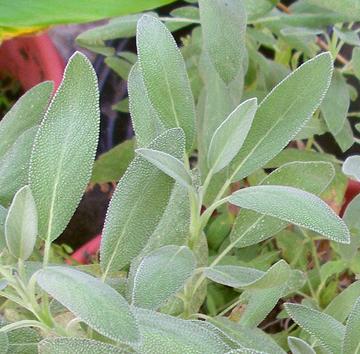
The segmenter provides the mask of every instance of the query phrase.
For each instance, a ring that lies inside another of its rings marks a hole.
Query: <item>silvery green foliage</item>
[[[39,221],[39,234],[41,238],[50,242],[57,238],[66,226],[74,212],[85,190],[87,184],[91,176],[91,172],[97,146],[100,120],[98,104],[99,98],[96,75],[88,59],[79,52],[72,56],[65,70],[63,81],[54,96],[37,133],[32,151],[29,175],[29,183],[37,206]]]
[[[5,237],[8,249],[13,256],[19,259],[24,260],[28,259],[32,254],[38,234],[38,220],[35,202],[30,189],[29,186],[24,186],[16,193],[7,213],[4,227],[5,231]]]
[[[360,181],[360,156],[355,155],[347,158],[344,163],[342,169],[343,173],[352,178],[358,181]]]
[[[316,354],[316,352],[314,350],[308,343],[301,339],[296,337],[293,337],[289,336],[288,339],[288,344],[290,349],[293,354]]]

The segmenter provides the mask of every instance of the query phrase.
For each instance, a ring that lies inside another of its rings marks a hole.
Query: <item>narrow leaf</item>
[[[156,228],[168,202],[173,185],[173,180],[141,156],[137,156],[133,161],[118,184],[109,206],[104,227],[100,255],[100,262],[105,278],[110,271],[120,270],[139,254]],[[167,130],[150,144],[149,148],[168,152],[178,158],[182,158],[184,153],[184,136],[181,128]]]
[[[302,162],[294,161],[283,165],[270,174],[261,181],[260,185],[279,185],[295,187],[318,195],[324,191],[334,177],[334,169],[331,163],[323,162]],[[285,228],[289,223],[270,216],[260,214],[251,210],[242,209],[239,213],[235,220],[230,236],[231,242],[237,242],[236,247],[243,247],[255,244],[268,238]]]
[[[25,260],[31,256],[35,245],[38,232],[38,225],[36,205],[29,186],[25,186],[16,193],[8,212],[5,223],[5,234],[7,246],[10,252],[14,257]]]
[[[314,350],[308,343],[301,339],[296,337],[289,336],[287,340],[288,344],[290,349],[293,354],[316,354],[316,352]]]
[[[189,173],[182,162],[178,159],[165,152],[142,148],[135,151],[166,174],[173,178],[181,185],[185,187],[192,188],[192,179]]]
[[[360,181],[360,156],[357,155],[353,156],[347,157],[342,167],[342,170],[344,174],[355,179],[355,180]]]
[[[147,94],[153,106],[158,113],[162,121],[166,128],[180,127],[184,130],[186,138],[186,151],[191,150],[195,134],[195,107],[190,85],[186,70],[185,64],[180,52],[171,34],[165,26],[156,18],[145,14],[138,22],[137,33],[137,45],[140,70],[142,74]]]
[[[36,136],[32,153],[29,177],[30,186],[36,203],[39,219],[39,234],[44,240],[52,241],[58,237],[66,226],[79,203],[90,177],[97,145],[99,128],[99,110],[98,106],[99,98],[96,75],[88,59],[80,53],[75,53],[70,59],[65,71],[63,80],[56,94],[51,102],[48,110]]]
[[[347,320],[345,330],[345,335],[343,345],[343,354],[360,354],[360,296],[355,303]]]
[[[122,296],[115,290],[106,284],[95,278],[85,273],[72,269],[58,266],[56,267],[50,267],[40,270],[37,274],[37,281],[40,287],[72,312],[76,316],[92,328],[101,334],[113,340],[131,344],[139,341],[139,334],[135,319],[128,304]]]
[[[264,165],[279,153],[310,119],[312,115],[319,106],[329,86],[332,73],[332,59],[329,53],[325,53],[319,55],[305,63],[287,77],[275,87],[261,103],[256,113],[251,129],[239,154],[233,161],[232,166],[234,180],[239,180],[247,176],[260,167]]]
[[[129,353],[130,351],[126,349],[101,342],[83,338],[69,337],[59,337],[57,338],[47,338],[41,341],[38,346],[40,354],[72,354],[76,353],[97,354],[114,354]]]
[[[310,229],[334,241],[341,243],[350,243],[350,235],[346,225],[327,204],[313,194],[292,187],[276,186],[269,186],[259,186],[246,188],[234,193],[230,198],[231,203],[246,209],[249,209],[265,215],[272,216],[296,225]]]
[[[186,280],[191,276],[196,266],[196,262],[193,254],[186,246],[165,246],[155,251],[144,257],[138,267],[134,276],[132,294],[132,304],[139,307],[156,310],[172,295],[179,291],[184,285]]]
[[[215,173],[221,170],[228,165],[237,154],[241,148],[248,133],[252,123],[257,107],[257,100],[256,99],[250,99],[240,104],[218,128],[215,132],[211,140],[208,153],[208,167]]]
[[[203,33],[204,45],[209,54],[214,66],[225,83],[229,84],[238,74],[245,75],[247,55],[246,52],[245,40],[246,24],[247,20],[245,8],[242,1],[232,0],[199,0],[201,25]]]
[[[129,106],[130,113],[138,147],[145,147],[150,144],[152,140],[153,140],[165,130],[158,114],[155,110],[146,94],[144,94],[145,90],[145,86],[138,64],[135,64],[131,70],[129,76],[128,84]]]
[[[299,304],[286,303],[285,308],[287,312],[291,317],[300,327],[313,336],[327,349],[334,354],[341,353],[341,344],[343,340],[345,332],[345,326],[330,316],[326,314]]]

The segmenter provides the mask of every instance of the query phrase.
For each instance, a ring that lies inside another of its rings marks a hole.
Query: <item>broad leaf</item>
[[[247,57],[246,51],[245,40],[246,24],[247,20],[245,8],[242,1],[232,0],[199,0],[200,12],[200,16],[203,34],[204,45],[209,54],[211,60],[220,76],[227,85],[237,76],[245,74]]]
[[[316,310],[303,305],[298,304],[286,303],[285,308],[287,312],[291,317],[300,327],[313,336],[327,349],[334,354],[341,353],[341,344],[343,340],[345,332],[345,326],[330,316]]]
[[[108,338],[125,343],[133,344],[139,341],[139,334],[136,322],[128,304],[122,296],[111,287],[97,279],[85,273],[72,269],[58,266],[56,267],[50,267],[40,270],[37,274],[37,281],[40,287],[51,295],[55,299],[70,310],[76,316],[89,326]]]
[[[309,0],[310,3],[341,14],[348,16],[350,21],[349,22],[352,20],[355,21],[359,21],[360,17],[360,3],[356,0],[343,0],[340,2],[336,0]]]
[[[114,354],[129,353],[133,352],[127,348],[123,348],[100,342],[93,340],[83,338],[69,337],[60,337],[56,338],[47,338],[43,340],[39,344],[39,354],[72,354],[76,353],[97,354]]]
[[[314,350],[308,343],[301,339],[296,337],[289,336],[287,340],[288,344],[290,349],[293,354],[316,354],[316,352]]]
[[[318,162],[292,162],[285,164],[267,176],[260,184],[263,185],[278,185],[289,186],[299,188],[311,193],[318,194],[324,191],[334,177],[334,167],[329,163],[320,161]],[[230,236],[231,242],[237,242],[236,247],[243,247],[257,243],[270,237],[280,231],[289,224],[286,222],[270,216],[260,214],[254,211],[242,209],[236,218]]]
[[[133,281],[132,298],[132,304],[139,307],[156,310],[159,307],[172,295],[179,291],[184,285],[186,280],[191,276],[196,266],[196,262],[193,254],[186,246],[165,246],[149,254],[142,259],[136,270]]]
[[[104,227],[100,255],[100,262],[105,277],[112,271],[120,270],[139,254],[156,228],[167,205],[173,185],[173,180],[141,156],[137,156],[133,161],[118,184],[109,206]],[[184,154],[184,136],[181,129],[175,128],[167,131],[161,135],[150,144],[149,148],[167,152],[178,158],[182,158]]]
[[[80,53],[75,53],[69,61],[65,71],[63,80],[56,94],[51,102],[48,110],[36,136],[32,153],[29,176],[29,182],[37,207],[39,219],[39,236],[48,241],[52,241],[58,237],[64,229],[72,216],[82,196],[90,177],[97,145],[100,119],[98,106],[99,98],[96,75],[88,59]]]
[[[304,227],[321,234],[331,240],[341,243],[350,243],[350,236],[349,231],[346,225],[325,202],[314,195],[296,188],[280,186],[263,185],[243,189],[234,193],[230,198],[229,202],[243,208],[252,210],[262,214],[274,217],[302,227]]]
[[[153,106],[158,113],[162,122],[166,128],[180,127],[184,130],[186,138],[186,151],[191,150],[195,134],[195,108],[189,80],[187,74],[185,64],[180,52],[171,34],[163,24],[156,18],[145,14],[138,22],[137,33],[137,39],[138,59],[141,73],[145,84],[146,92]]]
[[[0,352],[1,354],[5,354],[8,353],[9,343],[7,333],[0,332]]]
[[[208,159],[208,167],[215,173],[221,170],[228,165],[240,150],[249,131],[257,108],[257,99],[251,99],[240,104],[216,130],[211,140],[208,152],[207,161]]]
[[[324,53],[308,61],[293,72],[271,91],[267,97],[261,103],[256,114],[250,131],[240,152],[232,163],[232,168],[234,180],[239,180],[247,176],[255,170],[265,164],[279,153],[307,122],[315,111],[319,106],[329,86],[332,73],[332,59],[329,53]]]
[[[350,104],[350,96],[346,81],[342,74],[336,70],[335,70],[328,90],[325,96],[321,105],[321,111],[329,129],[332,134],[335,135],[339,133],[343,127],[346,119]]]
[[[40,123],[43,117],[53,89],[53,84],[50,82],[44,82],[35,86],[24,94],[15,104],[12,108],[2,119],[0,123],[0,157],[2,157],[16,141],[21,134]]]
[[[154,139],[164,131],[164,127],[159,116],[150,102],[148,97],[145,93],[145,88],[142,76],[138,64],[135,64],[130,72],[128,83],[129,107],[130,113],[138,147],[145,147]]]
[[[7,246],[10,252],[14,257],[25,260],[31,256],[34,248],[38,231],[38,226],[36,205],[29,186],[25,186],[16,193],[8,211],[5,223],[5,234]]]
[[[355,303],[348,318],[346,323],[345,334],[343,345],[343,354],[360,354],[360,296]]]
[[[360,156],[356,155],[347,158],[344,163],[342,167],[342,170],[344,174],[357,180],[358,181],[360,181]]]
[[[143,341],[139,351],[145,353],[151,354],[166,353],[196,353],[200,354],[217,353],[227,353],[231,348],[223,342],[221,337],[215,333],[197,324],[197,321],[188,321],[147,310],[136,308],[135,311],[136,316]]]
[[[188,188],[192,188],[192,179],[189,172],[185,167],[182,161],[176,158],[165,152],[150,149],[142,148],[136,150],[137,153],[154,165],[166,174],[173,178],[181,185]]]

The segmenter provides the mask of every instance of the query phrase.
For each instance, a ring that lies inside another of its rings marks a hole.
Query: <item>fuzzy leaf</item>
[[[150,149],[142,148],[135,151],[166,174],[173,178],[181,185],[185,187],[192,188],[192,179],[189,173],[185,167],[182,161],[176,158],[165,152]]]
[[[339,133],[343,127],[346,119],[350,104],[350,96],[346,81],[342,74],[335,70],[328,90],[325,96],[321,105],[321,110],[328,127],[331,133],[335,135]]]
[[[360,156],[356,155],[346,158],[346,159],[342,167],[342,170],[344,174],[357,180],[358,181],[360,181]]]
[[[341,344],[343,340],[345,332],[345,326],[330,316],[311,308],[298,304],[286,303],[285,308],[287,312],[291,317],[300,327],[313,336],[326,348],[334,354],[341,353]]]
[[[350,237],[349,231],[346,225],[325,202],[314,195],[293,187],[263,185],[243,189],[234,193],[230,198],[230,203],[234,204],[243,208],[252,210],[262,214],[274,217],[302,227],[308,228],[322,235],[331,240],[341,243],[350,243]]]
[[[166,128],[180,127],[184,130],[186,138],[186,150],[190,151],[193,144],[195,133],[195,107],[190,85],[186,70],[185,64],[180,52],[171,34],[165,26],[156,18],[145,14],[138,22],[137,33],[137,39],[138,59],[147,94],[153,106],[158,113],[162,122]]]
[[[165,130],[163,123],[162,123],[158,114],[150,102],[148,96],[144,93],[146,89],[144,83],[138,64],[135,64],[131,70],[129,76],[128,84],[129,106],[130,113],[138,147],[146,147],[148,144]]]
[[[43,340],[39,344],[39,354],[72,354],[76,353],[97,354],[113,354],[130,353],[130,351],[126,348],[117,347],[112,345],[97,341],[83,338],[69,337],[60,337],[56,338],[47,338]]]
[[[336,12],[339,14],[348,16],[349,18],[349,23],[351,20],[355,21],[359,21],[360,19],[360,3],[356,0],[343,0],[340,2],[336,0],[309,0],[310,3],[331,11]]]
[[[100,263],[105,276],[111,271],[119,270],[126,265],[139,254],[154,231],[167,205],[173,185],[173,180],[141,156],[137,156],[133,161],[118,184],[109,206],[104,227],[100,253]],[[150,144],[149,148],[168,152],[178,158],[182,158],[184,153],[184,134],[180,128],[167,130]]]
[[[329,86],[332,73],[332,59],[329,53],[325,53],[317,56],[304,64],[284,79],[281,83],[277,85],[261,103],[256,113],[251,129],[239,154],[232,162],[232,169],[235,180],[239,180],[247,176],[260,167],[264,165],[279,153],[309,120],[320,104]]]
[[[350,313],[346,323],[345,331],[345,335],[343,345],[343,354],[360,354],[360,296],[355,303]]]
[[[240,72],[243,76],[245,72],[244,63],[247,59],[245,42],[245,38],[247,19],[245,8],[242,1],[232,0],[199,0],[201,25],[203,34],[204,45],[210,56],[212,63],[222,79],[228,85]]]
[[[44,82],[35,86],[28,91],[20,98],[6,115],[2,119],[0,123],[0,156],[1,158],[24,132],[40,123],[43,117],[53,89],[53,84],[50,82]]]
[[[248,133],[252,123],[257,107],[257,100],[256,99],[250,99],[240,104],[216,130],[211,140],[208,153],[208,167],[215,173],[221,170],[228,165],[237,154],[241,148]]]
[[[311,193],[319,194],[325,190],[334,177],[334,169],[331,163],[323,162],[299,162],[295,161],[283,165],[266,177],[260,184],[263,185],[281,185],[299,188]],[[286,222],[270,216],[260,214],[251,210],[242,209],[239,213],[235,220],[230,236],[232,243],[237,240],[236,247],[243,247],[255,244],[268,238],[280,231],[289,224]]]
[[[7,333],[0,332],[0,353],[3,354],[7,354],[8,352],[9,344],[8,337]]]
[[[82,321],[101,334],[113,340],[131,344],[135,343],[139,341],[139,334],[136,322],[128,304],[122,296],[111,287],[97,279],[85,273],[72,269],[58,266],[56,267],[50,267],[40,270],[37,274],[37,281],[40,287],[51,295],[55,299],[70,310],[75,316],[79,317]]]
[[[36,136],[31,158],[29,177],[29,182],[37,206],[39,221],[39,234],[41,238],[50,241],[55,240],[63,231],[73,214],[80,200],[90,178],[98,140],[99,126],[100,121],[98,104],[99,98],[96,75],[89,61],[83,54],[75,53],[69,61],[65,71],[63,80],[56,94],[51,102],[48,110]]]
[[[33,251],[38,233],[38,226],[36,205],[29,186],[24,186],[16,193],[8,211],[5,223],[5,235],[7,246],[11,254],[15,257],[24,260],[30,257]]]
[[[198,321],[188,321],[174,317],[169,316],[144,309],[136,308],[135,311],[136,316],[143,341],[139,352],[150,354],[167,353],[195,353],[199,354],[218,353],[227,353],[231,348],[223,342],[221,337],[215,333],[197,324]]]
[[[287,340],[288,344],[290,349],[293,354],[316,354],[316,352],[314,350],[308,343],[301,339],[296,337],[289,336]]]
[[[3,207],[0,204],[0,253],[6,247],[5,234],[4,226],[6,218],[7,213],[7,209]]]
[[[134,276],[132,294],[132,304],[139,307],[156,310],[172,295],[179,291],[184,285],[186,280],[192,275],[196,265],[195,259],[191,251],[186,246],[165,246],[151,253],[144,257],[138,267]]]

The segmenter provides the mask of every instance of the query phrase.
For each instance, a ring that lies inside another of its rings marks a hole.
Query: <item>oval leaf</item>
[[[360,181],[360,156],[349,156],[345,161],[342,167],[342,170],[344,174],[357,180],[358,181]]]
[[[96,75],[89,61],[83,54],[75,53],[70,59],[65,71],[63,80],[56,94],[51,102],[48,110],[36,136],[32,153],[29,177],[30,186],[36,203],[39,219],[39,236],[46,240],[52,241],[58,237],[67,225],[79,202],[90,178],[97,145],[99,129],[99,96]]]
[[[180,127],[185,131],[187,152],[191,149],[195,135],[195,104],[186,70],[185,64],[180,52],[171,34],[163,23],[154,17],[145,14],[138,22],[137,31],[137,41],[138,57],[140,69],[150,101],[157,112],[166,128]]]
[[[255,98],[246,101],[239,105],[217,129],[214,134],[211,140],[208,153],[208,166],[215,173],[227,166],[237,154],[242,146],[251,126],[257,107],[257,99]]]
[[[178,159],[165,152],[142,148],[135,151],[166,174],[173,178],[181,185],[185,187],[192,188],[192,179],[189,173],[182,162]]]
[[[262,185],[264,186],[249,187],[236,192],[229,198],[231,203],[243,208],[252,210],[262,214],[274,217],[302,227],[310,229],[326,237],[331,240],[341,243],[350,243],[350,237],[349,231],[346,225],[325,202],[314,195],[293,187]]]
[[[185,282],[192,274],[196,265],[195,259],[191,251],[186,247],[173,246],[169,245],[161,248],[144,257],[137,268],[133,281],[132,298],[132,304],[139,307],[150,309],[157,309],[172,295],[179,291],[183,287]]]
[[[139,339],[139,334],[135,319],[128,304],[122,296],[115,290],[106,284],[95,278],[85,273],[72,269],[58,266],[56,267],[50,267],[40,270],[37,274],[37,281],[40,287],[51,295],[55,299],[67,308],[89,326],[108,338],[125,343],[136,343]]]
[[[293,354],[316,354],[316,352],[314,350],[308,343],[301,339],[296,337],[289,336],[287,340],[290,349]]]
[[[31,256],[35,245],[38,232],[38,226],[36,205],[29,186],[25,186],[16,193],[12,203],[8,211],[5,223],[5,236],[8,249],[13,256],[20,259],[25,260]]]

